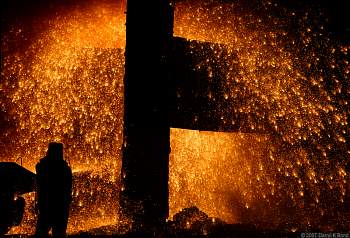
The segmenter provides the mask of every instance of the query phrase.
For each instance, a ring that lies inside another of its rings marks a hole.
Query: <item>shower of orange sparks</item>
[[[125,5],[123,0],[121,5],[96,1],[85,8],[72,8],[69,12],[63,11],[43,22],[39,32],[24,52],[4,51],[11,53],[3,56],[2,78],[8,79],[0,85],[2,90],[8,92],[7,98],[1,102],[8,112],[8,118],[18,123],[14,134],[17,141],[0,156],[7,160],[15,160],[19,157],[25,158],[24,166],[33,170],[36,162],[44,155],[47,143],[52,140],[64,141],[66,148],[66,157],[70,159],[74,171],[81,172],[93,170],[92,176],[100,176],[109,181],[116,181],[119,175],[122,134],[123,98],[123,70],[124,60],[121,53],[115,52],[115,48],[123,49],[125,42]],[[267,135],[222,134],[172,129],[171,140],[172,151],[170,163],[170,214],[174,214],[181,208],[195,205],[210,215],[218,217],[228,222],[270,223],[271,228],[287,223],[291,226],[295,223],[321,223],[318,217],[323,217],[326,212],[322,199],[322,182],[327,181],[328,188],[336,190],[334,198],[338,203],[344,199],[347,174],[341,165],[330,171],[325,169],[329,163],[327,145],[315,143],[325,154],[318,165],[311,161],[306,150],[298,146],[290,150],[281,149],[282,143]],[[287,32],[280,28],[278,20],[272,27],[263,18],[238,15],[234,5],[207,5],[200,2],[186,1],[176,5],[174,34],[185,38],[220,43],[237,53],[240,65],[240,77],[226,79],[244,84],[246,93],[252,95],[240,108],[233,109],[241,112],[262,111],[261,116],[267,117],[272,126],[288,146],[319,137],[324,125],[321,115],[326,112],[336,130],[335,139],[341,144],[346,142],[347,113],[334,106],[332,95],[322,86],[323,76],[316,71],[309,79],[296,65],[293,53],[281,44],[279,37],[287,37]],[[84,193],[92,193],[88,199],[93,199],[94,189],[82,187],[75,190],[76,211],[70,219],[69,232],[89,229],[116,222],[116,213],[105,214],[113,205],[117,211],[117,199],[101,200],[95,205],[80,195]],[[16,228],[13,232],[30,232],[34,215],[29,212],[23,227]],[[310,212],[296,209],[293,217],[287,207],[303,207],[305,203],[314,204],[315,209]],[[305,26],[304,44],[309,44],[314,37],[321,37]],[[302,84],[307,80],[311,80],[320,93],[316,95]],[[338,65],[330,60],[331,65],[349,73],[349,64]],[[19,44],[24,34],[21,28],[14,27],[12,34],[19,36]],[[306,57],[311,63],[319,57],[316,50]],[[340,84],[336,84],[335,93],[343,93]],[[286,122],[282,127],[276,122],[283,117]],[[349,48],[343,45],[341,52],[347,54]],[[105,185],[96,184],[95,188],[100,191]],[[88,214],[98,206],[99,211],[94,211],[94,217]],[[332,58],[333,47],[327,48]],[[313,198],[305,198],[305,193],[310,193]],[[234,91],[227,97],[236,97]],[[89,217],[84,223],[80,217]]]

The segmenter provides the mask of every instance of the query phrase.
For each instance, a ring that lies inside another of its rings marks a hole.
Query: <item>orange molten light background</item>
[[[271,126],[271,134],[255,134],[207,132],[176,129],[171,129],[171,145],[169,187],[170,218],[181,209],[195,205],[212,217],[217,217],[229,223],[246,222],[270,228],[299,229],[310,226],[324,229],[349,228],[344,203],[349,196],[346,192],[349,175],[345,168],[350,155],[348,144],[348,101],[349,89],[344,87],[349,76],[350,67],[347,57],[350,46],[332,43],[320,22],[312,23],[312,13],[295,13],[268,1],[261,5],[262,12],[244,11],[239,4],[221,4],[210,1],[183,1],[175,5],[174,35],[188,39],[219,43],[237,55],[239,63],[238,73],[236,67],[229,68],[226,79],[228,87],[234,83],[242,85],[240,93],[233,87],[230,93],[222,96],[227,99],[245,95],[243,103],[232,109],[232,114],[254,112]],[[0,161],[15,161],[23,157],[23,166],[33,171],[37,162],[45,155],[48,143],[53,140],[63,142],[65,146],[65,157],[73,168],[74,176],[73,200],[68,231],[72,233],[118,223],[118,199],[123,121],[123,90],[125,27],[125,3],[116,1],[89,1],[89,4],[78,4],[68,7],[55,9],[52,14],[39,16],[27,23],[19,22],[12,24],[2,35],[2,60],[0,92],[1,119],[2,123]],[[25,194],[27,205],[23,225],[12,229],[11,233],[32,233],[35,222],[34,201],[35,194]],[[277,9],[284,11],[286,17],[263,16]],[[289,27],[293,24],[298,26],[298,35],[291,33]],[[232,66],[238,62],[221,62]]]

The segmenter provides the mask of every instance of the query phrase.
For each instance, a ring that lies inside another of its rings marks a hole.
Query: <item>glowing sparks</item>
[[[342,168],[347,162],[348,154],[347,138],[349,134],[347,127],[348,113],[344,106],[348,104],[343,88],[346,84],[348,65],[346,55],[348,46],[336,46],[327,38],[320,21],[317,26],[308,25],[312,18],[312,14],[299,15],[282,8],[289,19],[266,16],[266,20],[246,14],[237,14],[241,9],[239,4],[219,4],[209,1],[200,2],[186,1],[178,5],[175,11],[174,34],[186,38],[219,43],[238,56],[239,68],[237,73],[233,67],[227,72],[226,83],[230,96],[240,103],[233,103],[232,113],[255,113],[259,119],[247,118],[252,129],[258,128],[260,124],[267,123],[271,129],[266,137],[257,135],[226,134],[176,130],[172,130],[172,154],[170,164],[171,214],[176,213],[180,207],[198,206],[210,215],[219,217],[229,222],[252,222],[260,225],[274,227],[283,224],[304,227],[312,221],[312,226],[322,227],[327,216],[325,210],[338,215],[338,221],[331,225],[338,226],[346,225],[342,219],[341,210],[334,205],[330,205],[331,201],[341,201],[344,182],[340,177],[345,175]],[[301,35],[294,35],[292,31],[288,31],[288,25],[293,26],[297,22]],[[263,4],[262,8],[268,12],[274,11],[274,5]],[[324,192],[328,185],[337,191],[331,195]],[[323,179],[331,173],[333,180]],[[289,212],[288,207],[296,207],[293,213]],[[234,64],[226,60],[223,64]],[[307,207],[308,211],[302,210]]]
[[[341,212],[329,201],[343,201],[348,174],[344,163],[349,157],[348,100],[350,91],[345,87],[349,76],[350,67],[347,57],[350,46],[334,45],[328,37],[320,24],[317,29],[309,23],[311,16],[297,14],[282,8],[288,18],[266,17],[240,12],[238,4],[220,4],[209,1],[184,1],[175,5],[174,35],[189,39],[219,43],[231,54],[237,55],[237,60],[232,63],[232,57],[221,63],[229,68],[226,74],[224,100],[238,102],[229,112],[249,115],[254,112],[258,119],[249,116],[247,122],[253,131],[262,124],[268,125],[269,133],[264,135],[235,133],[214,133],[172,129],[171,134],[170,185],[170,214],[173,215],[182,208],[196,205],[210,216],[220,218],[228,222],[250,222],[275,227],[285,224],[293,228],[307,225],[320,226],[328,211]],[[65,143],[65,155],[75,172],[74,200],[69,225],[70,232],[88,229],[117,222],[117,199],[119,175],[123,120],[123,89],[125,30],[124,25],[125,17],[123,8],[106,2],[93,4],[88,7],[65,10],[60,12],[39,24],[38,32],[30,42],[26,40],[26,29],[21,26],[13,26],[2,38],[2,66],[0,90],[1,109],[7,123],[0,138],[4,148],[1,152],[1,159],[15,161],[20,157],[24,158],[24,166],[33,170],[36,162],[45,154],[48,142],[55,140]],[[14,233],[31,232],[35,220],[33,203],[34,195],[28,194],[25,201],[33,201],[27,205],[24,226],[13,229]],[[276,5],[264,3],[262,7],[266,12],[273,11]],[[295,35],[287,26],[298,27],[300,35]],[[213,78],[212,70],[208,68],[208,77]],[[204,63],[196,66],[194,70],[200,70]],[[208,91],[208,98],[215,99],[212,93]],[[324,194],[325,188],[335,192]],[[17,47],[24,42],[28,43],[25,47]],[[231,123],[231,118],[221,118]],[[81,181],[92,181],[86,184]]]
[[[1,104],[13,125],[9,125],[3,133],[9,133],[11,141],[5,139],[7,149],[3,151],[2,158],[15,161],[19,157],[23,158],[24,166],[33,170],[37,161],[45,155],[49,141],[62,141],[65,146],[65,159],[71,164],[74,174],[74,199],[68,228],[69,232],[75,232],[113,223],[117,216],[117,197],[119,172],[123,122],[123,87],[124,59],[122,50],[116,48],[125,45],[124,12],[114,4],[93,4],[83,9],[74,9],[68,12],[62,11],[36,27],[44,30],[36,33],[32,42],[24,51],[9,49],[4,49],[2,77],[6,79],[1,85],[1,90],[7,94]],[[33,232],[34,209],[28,211],[31,216],[27,214],[21,228],[16,228],[15,232]],[[80,183],[85,171],[90,171],[89,184]],[[19,38],[15,44],[21,44],[24,38]],[[23,33],[19,28],[14,34]],[[34,203],[27,200],[29,207]],[[107,210],[103,207],[115,207]],[[7,41],[8,45],[15,43]],[[96,174],[102,178],[96,179]],[[103,210],[96,211],[101,206]],[[9,36],[14,32],[8,32]],[[106,193],[102,197],[101,192]],[[80,219],[85,217],[90,219]]]

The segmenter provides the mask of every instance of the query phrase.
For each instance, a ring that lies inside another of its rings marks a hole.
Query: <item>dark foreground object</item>
[[[71,195],[72,187],[72,172],[66,161],[63,160],[63,144],[59,143],[50,143],[47,154],[36,166],[37,176],[37,192],[39,213],[36,233],[37,237],[43,238],[47,237],[51,228],[52,230],[53,237],[61,238],[65,237],[69,212],[69,206],[72,199]]]
[[[24,199],[19,195],[29,192],[34,191],[35,178],[35,174],[31,172],[23,167],[13,162],[0,162],[0,237],[8,232],[11,228],[13,226],[19,225],[22,219],[24,211],[25,203]]]
[[[35,174],[16,163],[12,162],[0,162],[0,188],[2,193],[15,193],[19,195],[34,191],[35,181]]]
[[[124,118],[122,170],[122,175],[123,190],[120,196],[120,205],[122,209],[121,213],[135,221],[134,227],[155,226],[164,223],[168,214],[168,187],[169,169],[168,165],[170,149],[170,127],[168,117],[168,83],[167,52],[172,35],[172,11],[168,0],[139,1],[135,0],[128,0],[127,4],[126,27],[125,67],[124,90]],[[144,33],[147,28],[147,34]]]

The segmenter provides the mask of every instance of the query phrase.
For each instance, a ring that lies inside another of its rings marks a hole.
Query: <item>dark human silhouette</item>
[[[40,162],[36,165],[37,179],[37,198],[39,213],[36,232],[36,237],[48,237],[49,230],[52,229],[52,237],[65,237],[69,212],[69,206],[72,199],[71,195],[72,185],[72,173],[71,169],[67,163],[63,158],[63,144],[59,143],[50,143],[46,156],[40,160]]]

